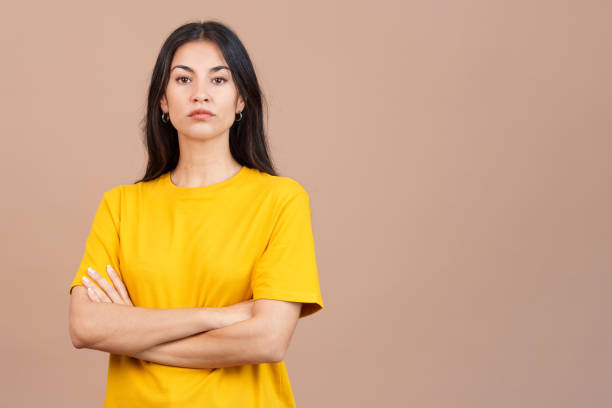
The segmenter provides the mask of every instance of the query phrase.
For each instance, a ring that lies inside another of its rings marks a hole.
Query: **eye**
[[[179,76],[181,77],[177,77],[176,80],[181,83],[185,83],[186,82],[182,82],[181,79],[190,79],[189,77],[183,76]]]
[[[220,83],[228,82],[226,81],[228,80],[222,77],[217,77],[212,80],[214,81],[218,79],[220,79],[224,81]],[[218,81],[217,83],[219,83]]]

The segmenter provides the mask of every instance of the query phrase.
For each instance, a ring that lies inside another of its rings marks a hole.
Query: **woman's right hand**
[[[221,313],[222,317],[221,321],[222,327],[228,326],[238,322],[250,319],[253,314],[252,308],[253,309],[254,299],[249,299],[229,306],[220,307],[219,310]]]

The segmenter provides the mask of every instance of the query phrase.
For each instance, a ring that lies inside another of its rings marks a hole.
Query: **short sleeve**
[[[253,292],[253,299],[265,298],[303,303],[300,318],[310,315],[322,309],[323,305],[319,284],[311,220],[311,213],[308,193],[300,186],[299,191],[288,199],[281,206],[266,247],[254,266],[251,283]]]
[[[97,208],[90,231],[85,243],[85,249],[76,274],[69,288],[69,294],[74,286],[82,284],[81,278],[88,275],[87,269],[91,267],[111,283],[112,281],[106,272],[106,265],[109,264],[117,271],[122,279],[119,266],[119,231],[121,199],[121,192],[120,185],[114,188],[105,192]]]

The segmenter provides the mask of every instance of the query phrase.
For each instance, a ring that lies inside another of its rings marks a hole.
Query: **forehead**
[[[185,65],[190,67],[197,71],[207,72],[212,67],[219,65],[227,65],[227,64],[219,48],[214,42],[208,41],[194,41],[183,44],[176,50],[171,63],[171,68],[177,65]]]

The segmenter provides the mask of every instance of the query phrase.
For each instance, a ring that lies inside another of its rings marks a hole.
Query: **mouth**
[[[193,114],[192,114],[189,116],[193,119],[198,120],[205,120],[215,116],[209,113],[202,113],[198,112]]]

